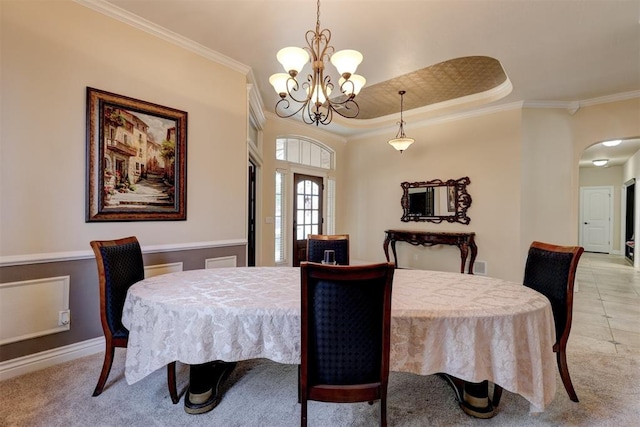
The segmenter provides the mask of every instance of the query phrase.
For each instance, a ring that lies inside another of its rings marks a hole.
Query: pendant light
[[[396,137],[388,141],[389,144],[402,153],[405,150],[416,140],[406,137],[404,130],[403,109],[403,97],[406,91],[402,90],[398,92],[401,98],[401,107],[400,114],[399,129]]]

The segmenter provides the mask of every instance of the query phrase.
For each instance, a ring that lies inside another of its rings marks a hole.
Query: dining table
[[[545,296],[519,283],[485,276],[426,270],[396,269],[394,273],[392,294],[390,370],[423,375],[439,374],[473,384],[491,382],[528,400],[531,412],[541,412],[553,400],[556,390],[556,363],[552,348],[555,341],[555,331],[551,305]],[[173,361],[202,367],[213,361],[235,362],[263,358],[285,364],[299,364],[301,355],[300,340],[300,269],[296,267],[234,267],[183,271],[161,275],[142,280],[129,288],[123,309],[122,322],[130,331],[125,365],[125,378],[131,385]]]

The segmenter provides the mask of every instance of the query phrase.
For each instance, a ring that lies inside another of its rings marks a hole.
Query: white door
[[[592,252],[611,253],[611,229],[612,207],[612,187],[581,187],[581,244],[587,252]]]

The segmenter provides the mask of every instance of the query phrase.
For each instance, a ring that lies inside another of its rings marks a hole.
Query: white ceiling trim
[[[569,110],[578,109],[578,108],[613,102],[621,101],[640,97],[640,90],[632,91],[595,98],[576,101],[524,101],[523,106],[525,108],[555,108],[559,109],[564,108]]]
[[[75,2],[124,23],[139,29],[185,49],[224,66],[228,67],[245,75],[249,74],[251,70],[250,67],[238,61],[206,47],[187,38],[160,26],[103,0],[72,0]]]
[[[609,95],[601,97],[579,101],[580,106],[589,106],[613,102],[626,100],[636,98],[640,98],[640,89],[635,91],[628,92],[617,94]]]
[[[405,125],[406,130],[412,127],[423,127],[466,119],[506,111],[522,108],[523,102],[520,101],[516,102],[483,108],[465,112],[452,114],[440,117],[414,121],[409,123],[410,126]],[[393,128],[397,130],[397,123],[396,125],[378,129],[368,132],[363,132],[353,135],[351,139],[357,139],[384,134],[388,134],[389,130]],[[390,137],[394,135],[386,135]],[[393,134],[395,135],[395,130]]]
[[[414,121],[410,122],[411,126],[421,127],[471,118],[515,109],[530,108],[566,109],[570,110],[578,108],[631,99],[640,98],[640,91],[631,91],[602,97],[579,101],[563,102],[565,101],[519,101],[511,103],[475,109],[467,112],[455,113],[440,117]],[[358,139],[371,136],[380,135],[389,131],[394,126],[387,126],[367,132],[361,132],[356,135],[355,134],[349,139]]]

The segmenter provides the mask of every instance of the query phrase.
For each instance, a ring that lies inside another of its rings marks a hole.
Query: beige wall
[[[209,60],[71,1],[41,2],[6,2],[1,2],[1,128],[0,233],[1,237],[0,256],[21,255],[89,250],[88,242],[93,239],[110,238],[136,234],[143,245],[173,244],[245,238],[246,150],[247,95],[245,75]],[[155,222],[85,223],[85,110],[87,86],[183,110],[188,112],[187,153],[187,221]]]
[[[239,265],[245,265],[247,92],[245,73],[224,66],[71,1],[0,1],[0,276],[2,284],[69,275],[69,305],[72,321],[70,330],[3,345],[0,349],[2,361],[43,351],[71,346],[101,336],[97,276],[89,241],[136,235],[145,249],[145,263],[158,264],[182,261],[184,269],[204,268],[206,259],[224,256],[235,256]],[[186,111],[188,115],[187,142],[187,221],[98,223],[85,223],[86,86]],[[47,301],[41,300],[37,307],[48,308]]]
[[[488,273],[494,276],[515,278],[517,269],[512,266],[517,262],[518,246],[519,222],[520,190],[520,111],[515,109],[452,122],[448,122],[419,127],[408,122],[405,133],[417,141],[401,155],[386,143],[392,134],[351,139],[347,145],[347,183],[349,207],[346,218],[347,228],[353,237],[352,258],[370,261],[384,261],[384,254],[382,246],[385,230],[391,228],[444,231],[474,231],[479,248],[478,259],[487,262]],[[446,223],[436,224],[425,222],[402,223],[401,192],[402,181],[417,181],[457,179],[466,176],[471,180],[468,191],[473,200],[467,215],[472,219],[469,225]],[[456,247],[440,246],[427,248],[398,243],[399,264],[404,267],[459,271],[459,253]]]
[[[538,109],[524,108],[523,112],[522,127],[522,142],[523,150],[521,159],[522,187],[520,246],[523,260],[531,242],[535,240],[565,245],[577,244],[577,229],[571,225],[573,216],[577,214],[572,205],[572,194],[578,193],[577,173],[574,180],[572,164],[574,148],[572,139],[571,116],[566,109]]]
[[[347,143],[347,198],[349,205],[346,218],[347,228],[354,238],[352,243],[353,257],[371,261],[384,259],[382,248],[385,229],[394,228],[447,231],[473,231],[477,233],[478,260],[486,261],[488,275],[517,281],[521,280],[526,251],[532,240],[541,240],[561,244],[578,244],[579,158],[586,147],[606,139],[640,136],[640,97],[628,100],[598,104],[582,108],[572,116],[567,109],[520,108],[450,122],[425,125],[408,123],[406,132],[417,141],[403,154],[393,152],[387,144],[388,136],[353,138]],[[469,175],[471,182],[468,190],[474,201],[468,213],[471,224],[401,223],[400,182],[458,178]],[[439,246],[430,248],[414,247],[400,243],[398,247],[401,266],[413,268],[431,268],[448,271],[459,271],[457,248]]]

